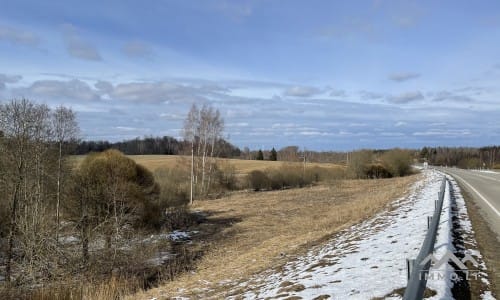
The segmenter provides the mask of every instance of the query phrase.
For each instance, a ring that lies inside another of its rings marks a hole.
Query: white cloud
[[[416,136],[436,136],[449,137],[453,137],[468,136],[472,134],[472,132],[468,129],[452,130],[454,129],[430,129],[426,131],[424,131],[414,132],[413,135]]]
[[[380,134],[381,136],[390,137],[400,137],[405,136],[405,134],[400,132],[381,132]]]
[[[293,86],[286,88],[283,94],[285,95],[283,96],[298,97],[309,97],[317,95],[322,93],[323,91],[319,89],[314,87],[300,86]]]
[[[423,94],[419,91],[415,91],[411,92],[408,92],[397,95],[393,95],[388,97],[387,100],[390,102],[397,104],[404,104],[421,100],[425,99],[424,98]]]
[[[77,79],[67,81],[49,80],[41,80],[33,82],[30,86],[26,87],[12,89],[13,95],[26,96],[31,96],[35,98],[41,97],[43,99],[49,100],[53,98],[70,100],[96,100],[100,99],[99,93],[93,89],[85,82]]]
[[[347,95],[345,91],[344,90],[340,90],[332,89],[330,92],[330,96],[333,97],[346,97]]]
[[[308,136],[332,136],[333,134],[328,132],[314,131],[301,131],[300,130],[299,135]]]
[[[98,61],[102,60],[102,58],[97,49],[97,48],[87,41],[82,38],[76,27],[70,24],[63,24],[63,40],[66,46],[68,53],[72,56],[80,59],[94,61]]]
[[[381,99],[385,96],[384,95],[383,93],[367,91],[360,91],[360,94],[363,100],[376,100]]]
[[[123,53],[130,57],[135,58],[147,57],[151,55],[152,55],[152,48],[147,44],[140,41],[130,41],[126,43],[125,44],[122,49]]]
[[[404,72],[400,73],[397,73],[389,75],[389,79],[396,82],[402,82],[417,78],[421,76],[420,74],[412,72]]]
[[[35,46],[39,44],[40,38],[34,33],[11,27],[5,26],[0,25],[0,41],[5,41],[16,45],[31,46]]]
[[[22,76],[18,75],[11,75],[1,74],[0,72],[0,90],[5,89],[6,85],[7,84],[11,84],[19,82],[22,78]]]
[[[473,101],[475,100],[468,96],[464,95],[453,94],[453,93],[446,91],[443,91],[436,93],[432,100],[435,102],[449,101],[454,102],[475,102]]]

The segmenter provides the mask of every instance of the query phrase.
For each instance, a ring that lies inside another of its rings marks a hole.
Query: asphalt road
[[[496,233],[497,240],[500,240],[500,173],[492,173],[466,170],[455,168],[442,168],[441,170],[451,175],[467,189],[473,197],[473,200],[480,209],[480,213],[485,219],[492,230],[492,231]]]

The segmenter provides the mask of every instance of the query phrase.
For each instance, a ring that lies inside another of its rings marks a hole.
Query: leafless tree
[[[6,280],[10,280],[12,273],[12,265],[16,235],[18,238],[18,244],[24,260],[24,265],[28,267],[29,274],[33,276],[36,265],[42,263],[40,257],[50,242],[47,237],[49,217],[47,218],[48,207],[51,190],[50,185],[51,163],[51,156],[49,144],[50,133],[49,110],[47,106],[35,104],[27,100],[14,100],[9,103],[0,106],[0,129],[3,133],[1,144],[4,159],[8,162],[6,166],[7,178],[5,196],[8,197],[10,215],[9,222],[6,269]]]
[[[60,216],[61,188],[63,178],[62,166],[63,162],[63,148],[69,143],[76,140],[79,130],[75,113],[69,108],[62,106],[56,108],[52,115],[52,124],[53,136],[58,148],[58,160],[57,175],[56,182],[57,180],[56,203],[56,241],[59,240]]]
[[[217,154],[217,150],[218,141],[222,139],[222,135],[224,127],[224,122],[219,111],[208,105],[203,105],[201,109],[193,104],[186,118],[184,125],[184,139],[189,142],[191,146],[191,186],[190,203],[194,202],[193,201],[195,190],[198,190],[200,194],[205,195],[209,193],[212,182],[216,164],[214,158]]]
[[[184,139],[191,144],[191,167],[190,190],[190,204],[194,203],[193,202],[194,196],[194,185],[195,181],[194,166],[194,150],[196,138],[198,134],[197,129],[198,131],[199,115],[199,110],[195,104],[193,104],[188,114],[184,123]]]

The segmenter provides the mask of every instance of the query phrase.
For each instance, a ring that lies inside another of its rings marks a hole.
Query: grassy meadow
[[[163,168],[172,168],[181,165],[189,165],[191,157],[189,156],[175,155],[128,155],[128,157],[134,160],[135,162],[144,166],[153,172],[158,169]],[[217,163],[228,163],[234,166],[238,174],[245,175],[255,170],[262,170],[270,168],[279,168],[285,164],[295,166],[303,166],[303,162],[289,162],[277,161],[255,160],[231,159],[218,158]],[[344,166],[328,163],[308,163],[305,166],[310,167],[319,166],[324,168],[333,169],[343,169]],[[85,156],[74,156],[73,158],[77,165],[83,160]]]

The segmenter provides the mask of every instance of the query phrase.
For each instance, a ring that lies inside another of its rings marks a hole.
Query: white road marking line
[[[464,179],[457,175],[451,175],[456,177],[459,179],[463,182],[477,194],[495,213],[500,217],[500,213],[488,200],[471,185],[466,181]]]
[[[490,177],[478,174],[474,174],[473,176],[475,176],[491,180],[495,181],[500,182],[500,180],[498,179],[497,179]]]

